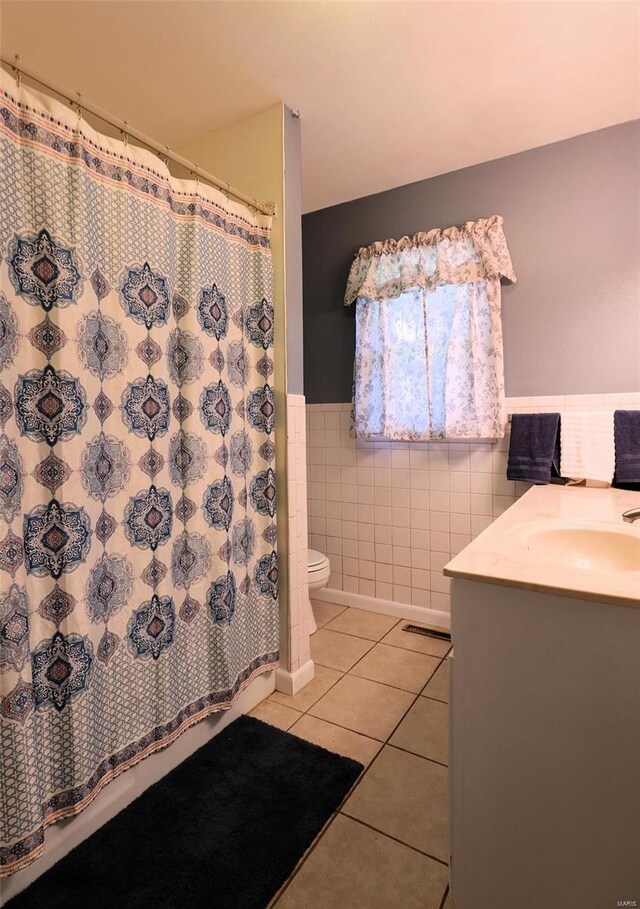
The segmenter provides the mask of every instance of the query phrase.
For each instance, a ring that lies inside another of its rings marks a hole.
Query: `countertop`
[[[634,526],[624,523],[621,516],[624,511],[640,505],[640,493],[610,488],[593,488],[574,486],[547,485],[533,487],[448,563],[444,570],[445,576],[551,593],[582,599],[640,608],[640,571],[594,571],[562,564],[535,556],[527,550],[520,538],[518,525],[537,520],[565,522],[583,521],[602,524],[636,534],[640,540],[640,520]]]

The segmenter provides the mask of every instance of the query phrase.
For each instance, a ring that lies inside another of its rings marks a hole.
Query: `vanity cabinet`
[[[611,909],[620,906],[640,906],[640,607],[592,601],[453,577],[452,588],[452,635],[454,643],[451,702],[451,750],[452,888],[456,909]]]
[[[450,749],[452,888],[456,909],[610,909],[640,906],[640,522],[625,525],[621,515],[638,504],[638,494],[629,491],[540,485],[531,489],[446,565],[445,574],[451,578],[453,663],[450,711],[451,733]]]

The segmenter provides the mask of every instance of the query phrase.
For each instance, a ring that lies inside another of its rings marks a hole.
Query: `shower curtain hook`
[[[166,167],[169,168],[170,162],[170,155],[171,149],[169,145],[166,145],[165,148],[167,153],[164,158],[164,162]]]
[[[199,188],[200,179],[199,174],[199,166],[197,162],[195,162],[195,167],[194,171],[195,175],[195,181],[196,193],[198,192]]]
[[[16,53],[15,58],[15,64],[13,68],[16,83],[18,90],[21,86],[21,82],[22,74],[20,69],[21,59],[20,55]]]
[[[83,96],[81,92],[77,92],[78,101],[77,102],[77,114],[78,122],[82,121],[83,117],[83,110],[82,106]]]
[[[128,146],[129,138],[127,130],[128,126],[128,121],[124,120],[124,128],[121,132],[123,139],[123,143],[125,150]]]

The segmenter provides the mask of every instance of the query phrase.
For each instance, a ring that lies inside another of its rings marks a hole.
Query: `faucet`
[[[640,506],[626,511],[622,515],[623,520],[628,523],[632,523],[640,518]]]

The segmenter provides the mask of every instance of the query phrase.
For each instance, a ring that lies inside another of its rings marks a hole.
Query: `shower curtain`
[[[107,783],[211,712],[227,708],[250,679],[278,663],[278,603],[275,514],[272,266],[269,219],[253,215],[212,189],[173,179],[156,156],[99,134],[63,105],[20,87],[3,71],[0,86],[0,874],[9,874],[33,861],[43,850],[45,826],[82,810]]]

